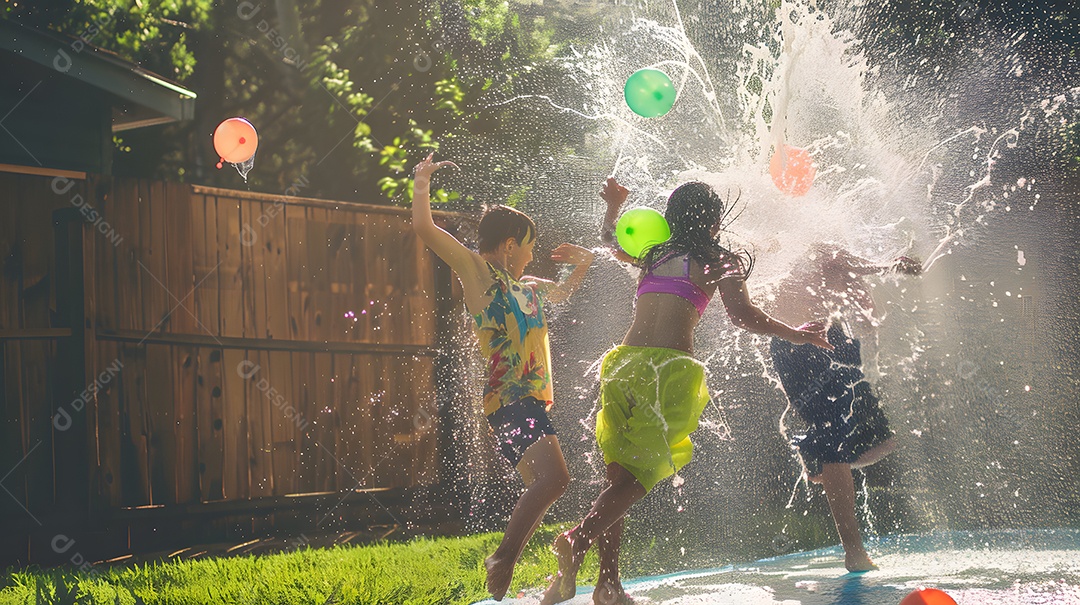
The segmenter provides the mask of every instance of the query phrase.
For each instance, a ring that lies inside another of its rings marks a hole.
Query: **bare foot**
[[[562,602],[574,597],[576,593],[576,581],[577,571],[580,564],[575,565],[574,546],[565,532],[557,536],[552,546],[552,551],[557,559],[559,570],[553,579],[551,584],[545,592],[541,601],[541,605],[551,605]]]
[[[602,583],[598,583],[593,593],[593,601],[594,605],[644,605],[632,598],[626,593],[620,584],[614,584],[607,582]]]
[[[487,572],[486,585],[488,591],[492,594],[494,601],[501,601],[504,597],[508,589],[512,579],[514,565],[514,561],[499,559],[494,554],[485,559],[485,565]]]
[[[845,566],[848,571],[855,572],[862,572],[880,569],[870,558],[866,552],[861,552],[845,554]]]

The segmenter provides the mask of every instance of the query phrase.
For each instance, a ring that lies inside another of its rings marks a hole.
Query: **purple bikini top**
[[[700,317],[704,312],[711,298],[711,297],[689,278],[690,266],[690,259],[688,255],[684,257],[684,274],[680,276],[664,276],[652,274],[653,269],[671,258],[676,253],[672,253],[665,256],[646,269],[638,285],[637,296],[647,293],[663,293],[675,295],[683,298],[696,307]]]

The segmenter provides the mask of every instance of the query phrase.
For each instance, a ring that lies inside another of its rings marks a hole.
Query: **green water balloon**
[[[645,68],[635,72],[628,78],[624,87],[624,95],[627,105],[637,114],[643,117],[659,117],[669,112],[675,102],[676,92],[674,84],[667,74],[660,70],[652,68]]]
[[[628,254],[635,258],[641,258],[653,246],[667,241],[671,237],[670,227],[662,214],[654,209],[645,207],[639,207],[627,211],[618,219],[616,226],[616,235],[619,246]]]

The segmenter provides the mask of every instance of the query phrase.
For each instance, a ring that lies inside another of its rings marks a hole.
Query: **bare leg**
[[[851,464],[851,468],[861,468],[872,465],[891,453],[895,450],[897,445],[895,439],[890,437],[890,438],[875,446],[868,450],[853,463]]]
[[[841,463],[824,463],[821,475],[811,479],[819,479],[823,485],[831,512],[845,552],[845,567],[850,571],[865,571],[877,569],[865,550],[855,511],[855,496],[854,483],[850,465]]]
[[[615,522],[620,520],[634,503],[644,497],[646,490],[631,473],[615,462],[608,466],[608,484],[598,497],[592,508],[579,525],[556,538],[553,548],[559,561],[559,572],[545,593],[541,605],[549,605],[567,600],[573,597],[576,591],[577,573],[590,546],[604,534]]]
[[[598,538],[599,560],[599,575],[593,595],[593,605],[633,605],[634,601],[626,593],[621,584],[618,561],[625,515],[611,525],[605,533]]]
[[[511,516],[502,541],[496,551],[484,561],[487,571],[487,588],[496,601],[501,601],[510,585],[514,567],[528,541],[542,520],[551,504],[564,493],[570,479],[557,437],[550,434],[532,445],[525,452],[523,458],[517,467],[526,485],[526,490],[519,499]]]

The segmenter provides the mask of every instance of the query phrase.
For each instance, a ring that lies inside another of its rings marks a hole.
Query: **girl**
[[[593,599],[596,604],[631,602],[623,590],[618,572],[618,553],[625,513],[660,481],[674,474],[691,460],[693,445],[689,439],[709,398],[703,365],[692,357],[693,331],[711,298],[718,290],[733,325],[755,333],[772,335],[797,344],[810,344],[832,349],[821,330],[793,328],[769,316],[752,303],[744,285],[751,263],[721,246],[716,239],[726,213],[724,203],[708,184],[692,181],[677,188],[669,197],[665,216],[673,233],[669,240],[648,250],[638,264],[641,268],[633,321],[622,343],[604,355],[600,372],[600,408],[596,421],[596,436],[606,464],[606,485],[583,520],[577,526],[557,537],[553,546],[560,570],[543,596],[543,605],[565,601],[575,595],[577,572],[591,544],[599,542],[600,573]],[[600,195],[608,203],[602,236],[611,245],[615,222],[629,191],[610,177]],[[619,260],[632,260],[624,251],[616,250]]]

